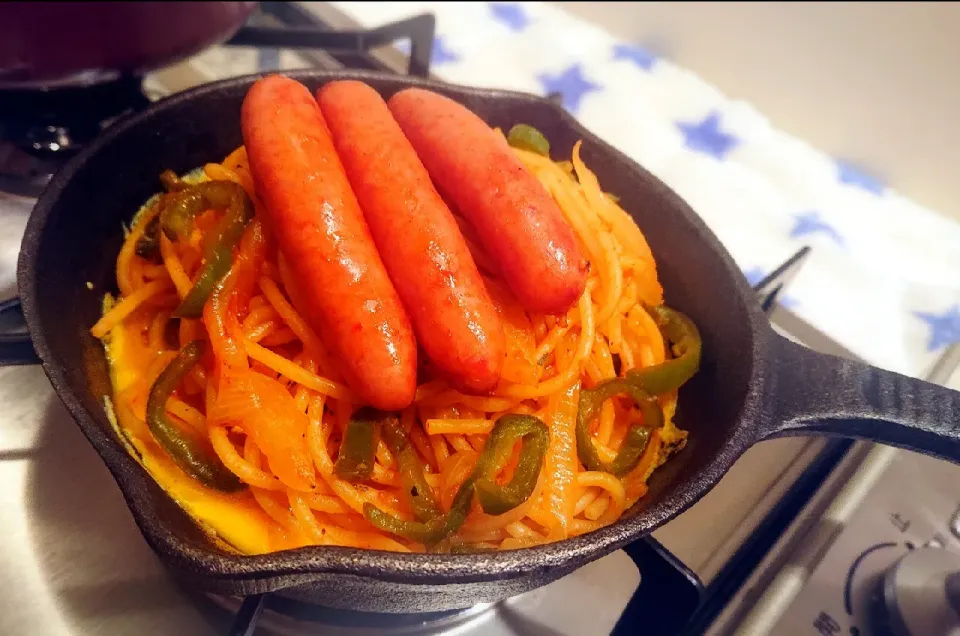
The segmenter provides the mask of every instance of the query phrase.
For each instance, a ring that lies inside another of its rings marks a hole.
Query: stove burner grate
[[[21,196],[38,197],[54,173],[68,160],[98,136],[104,129],[123,116],[140,111],[151,103],[143,91],[143,78],[128,76],[99,84],[46,90],[32,89],[0,90],[0,191]],[[258,47],[262,53],[281,48],[303,50],[302,57],[319,66],[341,66],[391,72],[397,71],[370,53],[372,49],[400,40],[410,40],[410,53],[405,71],[413,75],[427,77],[434,38],[435,20],[433,14],[423,14],[368,30],[334,30],[304,9],[291,2],[263,3],[225,46]]]
[[[26,196],[37,196],[60,165],[94,139],[108,126],[122,116],[140,110],[150,103],[143,92],[141,79],[127,76],[110,82],[88,86],[40,90],[21,89],[0,91],[0,191]]]
[[[265,594],[252,596],[242,599],[205,593],[204,597],[216,607],[236,617],[229,636],[252,636],[256,630],[262,629],[266,633],[278,636],[373,636],[386,633],[399,636],[416,636],[443,633],[479,619],[497,606],[491,603],[479,604],[466,609],[418,614],[386,614],[359,612],[318,606],[275,595]]]

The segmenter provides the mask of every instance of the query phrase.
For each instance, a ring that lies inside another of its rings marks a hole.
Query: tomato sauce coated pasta
[[[334,468],[347,423],[363,403],[347,382],[323,334],[314,330],[298,310],[297,287],[264,220],[243,146],[184,178],[184,183],[227,181],[239,185],[253,203],[254,215],[234,248],[231,268],[207,301],[200,316],[177,316],[177,309],[201,275],[212,232],[225,212],[211,209],[198,215],[191,235],[174,241],[160,231],[156,256],[139,256],[136,247],[160,214],[156,198],[138,213],[116,261],[119,296],[106,298],[104,314],[90,331],[105,343],[115,388],[111,406],[128,447],[163,488],[210,533],[240,553],[260,553],[307,545],[338,545],[392,551],[424,551],[431,546],[381,530],[363,515],[369,504],[402,520],[414,519],[410,499],[404,491],[399,456],[380,438],[370,476],[359,482],[339,478]],[[624,476],[588,469],[578,457],[576,428],[580,392],[609,379],[671,360],[674,354],[647,308],[663,304],[654,258],[640,229],[581,161],[578,142],[569,161],[559,162],[526,149],[513,151],[557,203],[591,265],[585,290],[574,306],[561,316],[526,312],[497,275],[492,261],[465,227],[464,234],[504,325],[507,353],[499,384],[489,396],[464,394],[422,364],[413,404],[397,414],[399,423],[424,471],[424,479],[442,510],[450,510],[460,487],[470,478],[497,420],[505,415],[532,416],[545,423],[550,433],[541,471],[530,496],[504,514],[488,515],[474,500],[465,519],[445,545],[450,549],[516,549],[564,539],[613,523],[646,493],[648,476],[685,442],[686,433],[675,426],[676,390],[660,396],[664,425],[652,433],[636,465]],[[147,423],[151,386],[187,343],[200,340],[210,345],[165,402],[165,416],[182,434],[198,441],[245,486],[237,492],[219,492],[190,477],[157,442]],[[609,400],[599,410],[588,431],[600,461],[612,462],[627,440],[638,413],[627,400]],[[515,450],[497,479],[506,483],[517,468],[520,452]]]

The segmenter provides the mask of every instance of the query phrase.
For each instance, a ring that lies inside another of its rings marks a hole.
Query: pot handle
[[[20,303],[20,299],[15,297],[0,303],[0,366],[29,365],[37,364],[41,362],[34,349],[27,331]]]
[[[920,452],[960,464],[960,393],[936,384],[880,369],[862,363],[817,352],[775,334],[771,344],[773,381],[768,384],[768,401],[774,405],[762,425],[761,439],[794,435],[817,434],[864,439]],[[930,378],[938,382],[946,382],[950,375],[946,377]]]

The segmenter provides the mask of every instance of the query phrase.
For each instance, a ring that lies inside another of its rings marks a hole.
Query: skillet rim
[[[551,111],[557,121],[602,152],[608,154],[654,189],[718,256],[738,289],[738,300],[751,324],[751,365],[747,390],[730,434],[696,476],[677,486],[670,496],[656,500],[638,514],[577,537],[523,549],[458,555],[444,554],[402,553],[335,546],[309,546],[258,555],[231,554],[189,544],[168,528],[151,502],[150,475],[84,408],[61,363],[54,358],[42,328],[37,301],[36,265],[46,223],[73,176],[115,139],[134,128],[148,123],[156,114],[228,89],[250,84],[273,73],[248,74],[208,83],[160,99],[144,110],[112,125],[94,142],[61,168],[40,196],[28,220],[18,260],[18,286],[29,333],[44,370],[53,387],[114,478],[144,538],[168,567],[218,580],[263,581],[266,590],[309,583],[312,575],[335,573],[403,583],[448,584],[510,579],[598,558],[644,536],[684,511],[710,490],[743,452],[757,440],[757,428],[766,392],[768,361],[764,351],[770,326],[754,302],[747,281],[717,237],[685,201],[657,177],[587,129],[560,106],[544,98],[518,91],[463,86],[434,80],[366,71],[309,69],[281,73],[294,79],[326,82],[338,79],[375,80],[385,78],[403,85],[447,91],[461,97],[534,103]]]

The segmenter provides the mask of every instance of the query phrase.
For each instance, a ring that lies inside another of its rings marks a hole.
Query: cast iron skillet
[[[167,168],[182,172],[222,158],[241,143],[240,104],[255,75],[210,84],[170,97],[117,125],[57,173],[34,209],[26,230],[19,262],[18,283],[29,331],[50,381],[114,476],[145,538],[168,567],[191,584],[216,592],[240,595],[282,590],[284,594],[338,608],[379,612],[438,611],[502,599],[547,583],[642,536],[674,517],[706,493],[745,450],[758,441],[784,435],[823,434],[867,438],[960,462],[960,393],[871,367],[812,352],[776,335],[755,303],[752,292],[728,253],[688,205],[655,177],[586,130],[560,108],[541,98],[517,93],[459,87],[424,80],[351,72],[306,71],[289,74],[314,89],[332,79],[355,78],[369,82],[386,97],[409,85],[425,86],[462,102],[494,126],[507,128],[521,121],[536,126],[550,139],[555,157],[568,157],[575,140],[583,139],[582,155],[606,190],[617,194],[642,228],[655,255],[667,303],[689,314],[703,335],[703,368],[680,392],[678,420],[691,433],[687,447],[650,479],[650,492],[617,523],[590,534],[537,548],[470,555],[397,554],[336,547],[312,547],[259,556],[237,556],[218,549],[122,448],[108,424],[103,405],[111,389],[102,347],[87,331],[99,316],[103,292],[115,290],[114,262],[122,241],[121,225],[158,187],[158,173]]]

